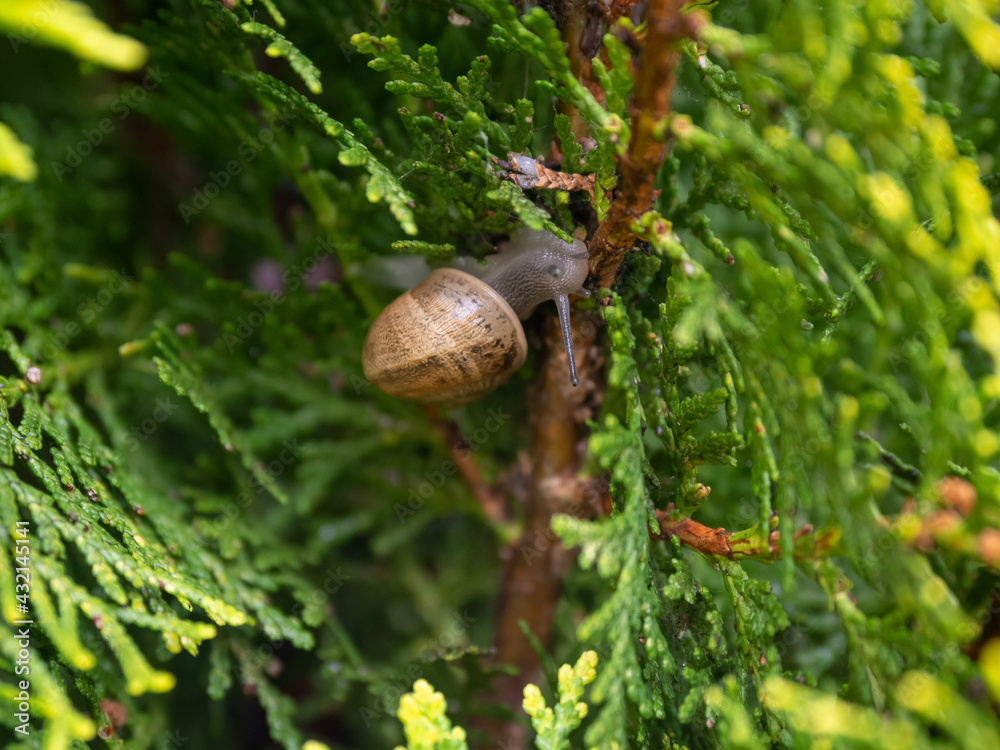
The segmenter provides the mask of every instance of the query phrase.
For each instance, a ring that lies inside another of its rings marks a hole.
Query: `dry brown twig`
[[[782,553],[779,546],[780,532],[776,530],[770,531],[765,544],[757,537],[739,536],[722,528],[711,528],[689,518],[671,519],[669,511],[655,510],[660,529],[659,538],[676,537],[683,544],[708,557],[716,556],[731,559],[755,558],[766,561],[780,558]],[[794,541],[809,540],[810,544],[796,545],[795,559],[811,559],[836,552],[840,541],[839,531],[831,530],[816,532],[811,525],[805,525],[793,534]]]
[[[557,189],[569,191],[587,191],[593,202],[596,176],[562,172],[550,169],[526,156],[519,154],[509,153],[507,162],[494,157],[493,162],[502,169],[501,176],[524,189]]]
[[[895,517],[883,517],[879,526],[892,533],[901,546],[927,553],[949,549],[979,560],[994,568],[1000,568],[1000,529],[989,527],[976,530],[967,526],[967,519],[973,513],[977,500],[975,487],[961,477],[948,476],[937,482],[937,493],[941,503],[947,507],[918,512],[916,499],[910,498]],[[708,557],[716,556],[734,560],[750,558],[765,561],[778,559],[783,555],[779,545],[780,533],[776,530],[770,531],[765,543],[760,536],[746,532],[729,532],[722,528],[710,528],[690,518],[671,519],[672,506],[666,510],[655,510],[660,532],[650,536],[661,538],[675,537],[684,545]],[[821,557],[843,552],[840,532],[836,528],[816,530],[810,525],[806,525],[795,532],[793,552],[795,560],[814,560]]]

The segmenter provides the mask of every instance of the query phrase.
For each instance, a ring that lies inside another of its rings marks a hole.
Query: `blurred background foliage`
[[[519,528],[492,524],[459,478],[437,479],[449,453],[422,409],[381,395],[362,378],[360,347],[373,316],[415,277],[404,257],[486,253],[517,225],[591,231],[607,212],[617,160],[628,141],[629,44],[643,37],[642,4],[605,37],[600,99],[573,81],[550,9],[479,0],[448,7],[420,0],[98,1],[7,0],[0,13],[0,268],[0,539],[0,612],[14,621],[12,522],[32,521],[32,733],[10,747],[298,747],[311,738],[339,748],[391,747],[402,741],[398,698],[422,677],[448,698],[451,718],[481,744],[474,718],[501,711],[484,700],[503,550]],[[704,2],[703,45],[682,41],[671,119],[656,126],[673,148],[657,179],[662,190],[612,291],[588,302],[607,361],[583,474],[611,482],[611,518],[556,518],[554,531],[582,554],[559,599],[541,690],[555,696],[557,665],[593,647],[600,659],[576,747],[998,747],[1000,494],[997,470],[1000,364],[997,79],[995,3]],[[496,393],[453,413],[486,478],[514,485],[527,442],[529,364]],[[598,196],[521,190],[500,178],[490,159],[515,151],[546,156],[559,129],[567,168],[597,175]],[[688,518],[732,532],[729,556],[713,555],[693,537],[655,538]],[[14,728],[14,641],[1,641],[0,724]],[[589,150],[574,147],[553,96],[577,108],[590,127]]]

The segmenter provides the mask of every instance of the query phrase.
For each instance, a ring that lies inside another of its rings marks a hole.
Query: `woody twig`
[[[442,417],[434,406],[425,406],[424,410],[429,420],[441,436],[458,471],[469,486],[487,518],[494,523],[501,523],[509,521],[504,491],[484,481],[478,466],[472,459],[458,426],[453,420]]]
[[[780,531],[770,530],[765,539],[754,529],[743,532],[729,532],[722,528],[711,528],[689,518],[672,519],[667,511],[656,510],[656,514],[660,529],[659,538],[677,537],[681,543],[707,556],[718,556],[733,560],[751,558],[766,562],[779,559],[782,553],[779,547]],[[828,529],[817,531],[810,525],[805,525],[794,534],[794,556],[796,560],[805,560],[838,553],[840,547],[840,533],[838,529]]]
[[[597,326],[581,311],[574,311],[572,329],[581,387],[573,388],[567,383],[565,354],[555,317],[546,320],[538,378],[530,391],[533,468],[522,536],[508,548],[494,640],[495,663],[514,666],[520,674],[499,676],[494,685],[493,702],[517,707],[523,686],[537,677],[538,657],[520,629],[522,622],[544,647],[548,647],[562,579],[576,556],[551,537],[551,516],[581,502],[584,486],[579,477],[586,449],[587,423],[600,396],[598,375],[602,365],[596,344]],[[631,226],[634,214],[653,206],[653,180],[666,155],[666,147],[653,132],[668,110],[674,67],[679,57],[672,43],[693,32],[692,22],[683,21],[680,0],[651,0],[646,9],[651,32],[636,67],[636,98],[631,114],[634,143],[621,163],[622,188],[613,200],[621,204],[610,223],[591,241],[591,271],[599,271],[599,284],[614,276],[617,266],[635,237],[618,229]],[[524,188],[584,190],[593,198],[595,177],[551,171],[522,155],[508,154],[509,161],[495,160],[505,178]],[[589,26],[590,8],[587,3],[568,1],[561,6],[564,12],[563,35],[574,71],[583,79],[589,68],[578,31]],[[492,736],[510,738],[513,746],[522,747],[526,739],[523,725],[516,721],[492,722],[486,720],[478,725]]]
[[[548,168],[526,156],[520,154],[509,153],[507,162],[494,157],[493,163],[501,168],[501,176],[524,189],[554,189],[570,191],[586,191],[594,199],[595,176],[556,171]]]
[[[879,525],[903,547],[925,552],[948,549],[982,561],[995,569],[1000,569],[1000,529],[989,527],[977,530],[970,527],[967,519],[976,505],[976,492],[972,485],[959,477],[946,477],[937,483],[937,495],[945,507],[918,513],[914,499],[909,499],[898,516],[882,518]],[[763,536],[757,527],[733,533],[722,528],[711,528],[689,518],[671,518],[671,510],[655,510],[660,534],[650,533],[655,538],[676,537],[682,544],[706,556],[716,556],[733,560],[748,559],[770,562],[781,558],[782,552],[779,546],[780,532],[775,529]],[[816,530],[809,524],[794,533],[793,557],[797,561],[808,561],[843,553],[841,533],[835,528]]]
[[[670,98],[675,79],[674,73],[680,54],[678,42],[686,38],[697,38],[705,17],[700,12],[682,13],[683,0],[655,0],[649,3],[646,16],[647,31],[636,60],[635,93],[630,107],[631,123],[631,136],[628,147],[619,164],[620,180],[608,213],[597,229],[590,243],[591,271],[602,288],[611,286],[624,255],[634,245],[635,237],[632,226],[642,215],[653,208],[656,199],[655,178],[670,149],[661,126],[670,113]]]

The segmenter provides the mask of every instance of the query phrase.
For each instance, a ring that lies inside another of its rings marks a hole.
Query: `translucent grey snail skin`
[[[476,276],[501,294],[521,320],[526,320],[540,303],[550,299],[556,303],[564,342],[568,357],[571,383],[574,387],[580,383],[576,372],[570,322],[569,295],[589,297],[590,292],[582,287],[589,270],[587,246],[580,239],[566,243],[550,232],[522,227],[511,234],[509,246],[505,252],[489,256],[483,265],[470,258],[462,258],[452,265]]]
[[[362,359],[366,378],[387,394],[451,408],[468,403],[501,385],[526,360],[527,344],[519,319],[526,319],[538,304],[551,298],[556,303],[567,354],[571,383],[578,386],[570,323],[569,295],[590,296],[582,285],[588,274],[588,252],[583,241],[563,242],[550,232],[523,228],[512,233],[508,249],[479,263],[470,257],[456,260],[451,267],[438,269],[386,307],[372,325],[365,342]]]

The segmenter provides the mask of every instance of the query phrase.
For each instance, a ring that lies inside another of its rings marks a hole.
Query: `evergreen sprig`
[[[495,0],[473,0],[450,14],[402,4],[262,0],[260,4],[170,0],[153,16],[130,4],[131,38],[114,33],[80,2],[21,0],[0,5],[0,20],[25,79],[3,89],[33,105],[0,107],[0,185],[0,614],[18,620],[12,524],[31,523],[32,727],[51,749],[102,737],[111,747],[161,747],[178,721],[203,743],[250,741],[227,718],[259,710],[277,743],[298,750],[307,727],[365,748],[399,743],[398,712],[410,746],[463,746],[499,668],[486,658],[505,544],[522,522],[493,523],[456,476],[524,500],[532,524],[542,490],[586,509],[554,516],[552,532],[578,554],[579,570],[541,570],[558,591],[543,665],[559,703],[546,708],[539,687],[525,693],[538,746],[564,746],[578,724],[588,747],[996,747],[1000,660],[994,622],[1000,557],[1000,222],[995,218],[999,31],[989,2],[684,4],[565,4],[565,12]],[[532,363],[497,392],[452,414],[454,425],[379,393],[364,380],[360,349],[372,317],[413,280],[401,254],[484,254],[520,224],[594,238],[615,216],[615,231],[590,248],[604,290],[573,310],[588,377],[569,411],[552,418],[558,394],[523,373],[554,362],[542,312],[526,325]],[[529,425],[561,418],[577,429],[566,453],[584,453],[581,471],[543,477]],[[592,175],[594,193],[523,188],[509,180],[510,158],[521,154],[562,172]],[[12,728],[18,649],[0,640],[0,723]],[[62,47],[89,64],[40,79],[34,55],[61,55],[34,42]],[[665,94],[659,118],[635,118],[636,101],[653,91]],[[648,177],[648,206],[623,205],[638,190],[621,176]],[[589,656],[557,673],[554,666],[588,648],[601,657],[596,677]],[[663,81],[642,77],[650,59],[671,61]],[[133,72],[149,55],[149,76],[112,76],[94,66]],[[197,711],[165,694],[210,697]],[[542,528],[535,551],[558,543]],[[35,731],[15,747],[43,746]]]

